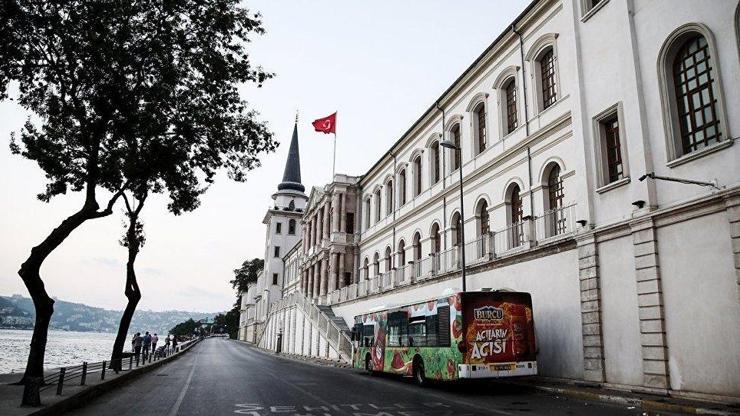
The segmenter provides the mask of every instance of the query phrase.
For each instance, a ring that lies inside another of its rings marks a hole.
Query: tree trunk
[[[124,195],[129,223],[126,234],[126,246],[128,250],[128,258],[127,262],[125,295],[128,300],[126,307],[122,315],[111,355],[111,359],[110,368],[120,372],[122,365],[122,361],[123,353],[130,324],[138,303],[141,298],[141,293],[137,282],[135,270],[135,262],[141,246],[142,242],[141,236],[137,230],[138,218],[144,203],[145,197],[139,200],[139,206],[135,209],[133,209]]]
[[[129,240],[126,283],[125,296],[129,299],[121,318],[111,357],[110,368],[120,372],[122,365],[121,360],[123,356],[123,352],[127,338],[129,327],[137,305],[141,298],[141,293],[136,278],[134,265],[138,251],[139,243],[132,243],[136,237],[132,240],[129,232]]]
[[[33,301],[36,316],[27,364],[23,378],[17,383],[25,385],[22,401],[22,405],[36,406],[40,405],[39,387],[43,384],[44,357],[50,320],[53,313],[53,301],[46,292],[44,284],[40,276],[40,268],[47,257],[80,225],[92,217],[90,213],[97,211],[97,206],[93,207],[87,204],[81,210],[66,219],[50,233],[42,243],[32,249],[31,253],[18,272],[24,283]]]

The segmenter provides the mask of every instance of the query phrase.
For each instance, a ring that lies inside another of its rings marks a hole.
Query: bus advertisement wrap
[[[536,361],[536,349],[530,296],[519,293],[499,293],[496,297],[486,296],[476,293],[465,294],[464,310],[466,333],[467,348],[464,361],[468,364],[482,364],[523,361]]]

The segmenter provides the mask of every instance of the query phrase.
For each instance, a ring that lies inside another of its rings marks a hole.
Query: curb
[[[201,341],[196,341],[185,349],[176,354],[145,366],[130,370],[126,373],[115,378],[85,389],[55,403],[47,406],[26,416],[33,416],[58,415],[81,407],[88,403],[92,400],[142,375],[171,362],[176,360],[192,348],[192,346],[196,345]]]
[[[661,401],[632,398],[611,394],[604,394],[582,391],[574,389],[544,386],[533,384],[526,385],[539,390],[585,400],[614,403],[631,406],[647,411],[657,411],[672,412],[690,414],[699,414],[725,416],[739,415],[739,412],[726,411],[687,405],[668,403]]]

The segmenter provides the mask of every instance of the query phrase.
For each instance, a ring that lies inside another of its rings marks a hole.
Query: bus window
[[[408,331],[408,336],[409,346],[414,347],[424,346],[428,346],[427,338],[427,334],[424,315],[419,317],[411,318],[409,322]]]
[[[362,344],[366,347],[371,347],[373,346],[374,336],[374,325],[370,324],[372,325],[365,325],[363,326],[362,337]]]
[[[436,314],[427,316],[425,321],[426,329],[426,346],[438,346],[438,315]]]
[[[438,312],[438,318],[437,345],[443,347],[448,347],[451,345],[450,332],[450,308],[448,304],[443,306],[438,306],[437,310]]]
[[[408,334],[408,322],[407,313],[403,311],[388,313],[388,346],[406,346],[408,342],[407,338]]]

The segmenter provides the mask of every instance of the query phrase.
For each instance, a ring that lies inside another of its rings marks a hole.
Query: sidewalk
[[[101,369],[88,372],[84,386],[80,386],[81,379],[65,380],[61,396],[57,394],[57,385],[53,384],[41,390],[42,407],[20,407],[24,385],[12,385],[22,378],[22,373],[0,375],[0,413],[4,416],[55,415],[76,407],[82,406],[88,401],[138,376],[172,361],[178,358],[198,342],[194,341],[181,346],[180,351],[159,360],[137,366],[134,364],[131,370],[129,370],[128,362],[124,362],[123,370],[116,374],[113,370],[105,369],[105,380],[101,380]],[[58,369],[50,369],[44,374],[58,373]]]
[[[538,377],[522,379],[497,380],[493,383],[525,386],[549,393],[588,401],[607,402],[620,404],[649,412],[664,412],[690,414],[718,415],[722,416],[740,415],[740,402],[733,404],[723,404],[665,396],[667,397],[618,390],[614,390],[581,384],[561,382]],[[342,368],[352,368],[349,364],[337,361],[287,354],[277,354],[273,351],[257,347],[262,352],[291,360]]]

